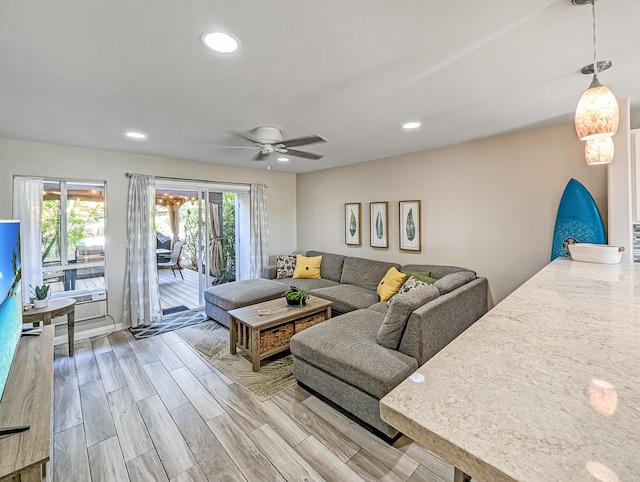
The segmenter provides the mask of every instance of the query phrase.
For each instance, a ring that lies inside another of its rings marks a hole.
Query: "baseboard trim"
[[[122,323],[116,323],[115,325],[111,323],[106,325],[84,330],[78,330],[78,323],[75,327],[76,329],[74,337],[76,342],[89,338],[97,337],[105,335],[115,331],[119,331],[125,328]],[[65,324],[65,333],[54,337],[54,346],[64,345],[68,344],[68,338],[66,328]]]

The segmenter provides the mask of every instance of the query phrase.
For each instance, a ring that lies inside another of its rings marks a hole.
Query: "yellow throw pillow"
[[[400,273],[395,267],[391,267],[377,286],[377,293],[380,297],[380,301],[386,301],[396,294],[403,284],[406,278],[406,274]]]
[[[320,268],[322,256],[308,257],[297,255],[295,269],[293,276],[294,279],[308,279],[310,278],[315,279],[320,278]]]

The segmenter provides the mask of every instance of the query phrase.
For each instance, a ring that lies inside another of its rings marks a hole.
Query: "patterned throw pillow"
[[[411,275],[404,283],[399,290],[397,294],[406,293],[420,288],[425,286],[429,286],[429,284],[419,280]],[[389,307],[391,303],[391,298],[387,303]]]
[[[276,279],[292,278],[295,270],[296,262],[296,255],[278,255],[276,261],[276,266],[277,272]]]

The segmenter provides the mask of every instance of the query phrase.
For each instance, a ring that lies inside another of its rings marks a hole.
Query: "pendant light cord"
[[[596,14],[595,5],[597,0],[592,0],[592,6],[593,28],[593,33],[594,55],[594,65],[593,63],[594,70],[594,74],[597,78],[599,70],[597,62],[597,54],[596,31]]]

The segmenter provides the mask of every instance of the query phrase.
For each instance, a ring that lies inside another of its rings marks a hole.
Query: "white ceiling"
[[[288,164],[272,162],[274,170],[304,172],[442,146],[499,134],[570,121],[578,99],[591,81],[578,70],[592,61],[591,6],[573,7],[570,0],[268,0],[112,0],[0,1],[0,136],[261,168],[266,164],[250,161],[255,152],[220,148],[239,143],[228,130],[247,130],[263,125],[279,127],[287,138],[316,134],[325,137],[329,143],[300,148],[326,155],[319,161],[293,158]],[[620,98],[630,97],[633,106],[640,104],[640,0],[605,0],[597,3],[599,59],[612,59],[614,67],[599,77]],[[231,33],[242,42],[239,51],[230,55],[217,54],[201,45],[200,35],[213,29]],[[147,141],[133,141],[122,136],[129,129],[148,133]],[[424,125],[415,131],[403,131],[401,123],[419,119]]]

